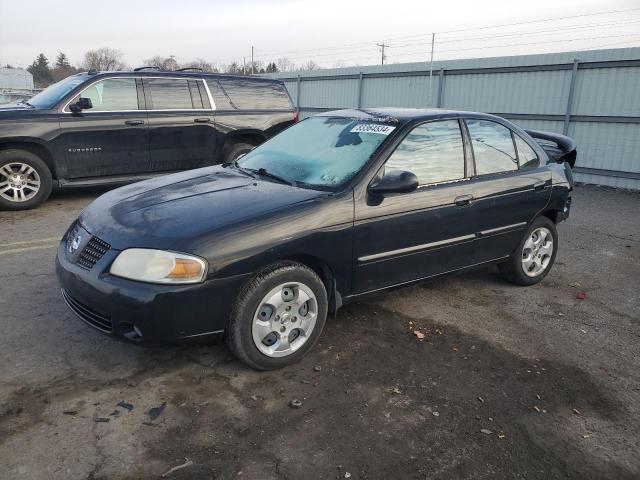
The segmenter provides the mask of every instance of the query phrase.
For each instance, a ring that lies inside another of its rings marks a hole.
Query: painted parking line
[[[31,251],[57,248],[60,239],[57,237],[49,237],[40,239],[19,242],[15,242],[0,244],[0,256],[5,255],[17,254]]]
[[[0,244],[0,249],[7,247],[15,247],[24,246],[41,243],[45,243],[58,242],[60,239],[60,237],[47,237],[47,238],[25,241],[8,243]]]

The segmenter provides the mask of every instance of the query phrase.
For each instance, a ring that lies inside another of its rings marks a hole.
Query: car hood
[[[116,189],[100,197],[87,207],[80,216],[80,221],[86,230],[118,249],[137,247],[142,248],[160,248],[181,251],[188,251],[184,247],[203,235],[210,235],[227,227],[254,218],[264,216],[289,206],[321,196],[324,192],[298,188],[283,184],[253,178],[234,169],[215,166],[155,178]]]

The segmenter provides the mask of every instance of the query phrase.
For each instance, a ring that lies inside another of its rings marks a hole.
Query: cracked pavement
[[[157,478],[170,471],[167,478],[231,478],[254,479],[349,478],[596,478],[640,478],[640,224],[638,217],[640,194],[582,185],[575,191],[571,218],[559,226],[560,250],[553,270],[540,285],[524,289],[503,282],[494,267],[417,284],[350,305],[328,320],[321,341],[300,364],[274,372],[252,372],[232,358],[224,345],[143,348],[119,342],[91,330],[69,312],[60,296],[54,272],[55,238],[59,238],[81,209],[105,190],[93,189],[57,193],[40,209],[24,212],[0,212],[0,396],[0,479],[112,479]],[[147,413],[166,402],[166,409],[153,421]],[[288,406],[293,397],[303,401],[299,409]],[[134,405],[131,411],[116,405],[120,400]],[[422,342],[411,331],[418,329],[426,334]],[[575,298],[579,289],[587,293],[584,301]]]

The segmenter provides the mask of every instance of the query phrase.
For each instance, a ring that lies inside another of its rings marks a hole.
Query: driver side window
[[[90,111],[117,111],[138,110],[138,99],[135,78],[112,78],[97,82],[81,92],[71,103],[77,102],[79,97],[91,99],[92,107]]]
[[[425,123],[414,128],[402,141],[387,161],[385,167],[385,171],[396,170],[403,170],[413,172],[418,178],[419,184],[423,185],[457,180],[465,178],[465,162],[463,142],[459,122],[455,120],[445,120]]]

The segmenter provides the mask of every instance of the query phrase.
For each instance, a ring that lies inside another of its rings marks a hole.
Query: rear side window
[[[523,170],[537,168],[539,164],[539,160],[537,155],[530,145],[521,138],[521,137],[514,133],[514,137],[518,153],[519,166],[520,170]]]
[[[288,95],[283,86],[280,84],[272,82],[262,82],[240,79],[224,79],[222,78],[218,80],[224,97],[233,109],[248,110],[291,110],[292,106]]]
[[[92,101],[92,109],[87,111],[117,111],[138,110],[138,100],[135,78],[113,78],[100,81],[90,86],[79,94],[71,103],[77,102],[79,97],[88,98]]]
[[[207,86],[210,92],[214,102],[216,110],[235,110],[236,108],[226,93],[221,87],[217,80],[210,78],[205,79]]]
[[[471,139],[475,161],[476,170],[476,174],[480,175],[513,171],[518,169],[518,163],[513,139],[511,134],[511,130],[493,121],[469,119],[466,122]]]
[[[147,101],[151,101],[151,109],[156,110],[169,110],[192,109],[194,108],[188,80],[184,79],[158,78],[145,79]],[[201,103],[197,108],[202,108]]]
[[[416,127],[404,138],[388,160],[385,166],[385,170],[403,170],[412,172],[418,177],[420,185],[457,180],[465,177],[465,163],[463,142],[458,120],[446,121],[430,122]]]

